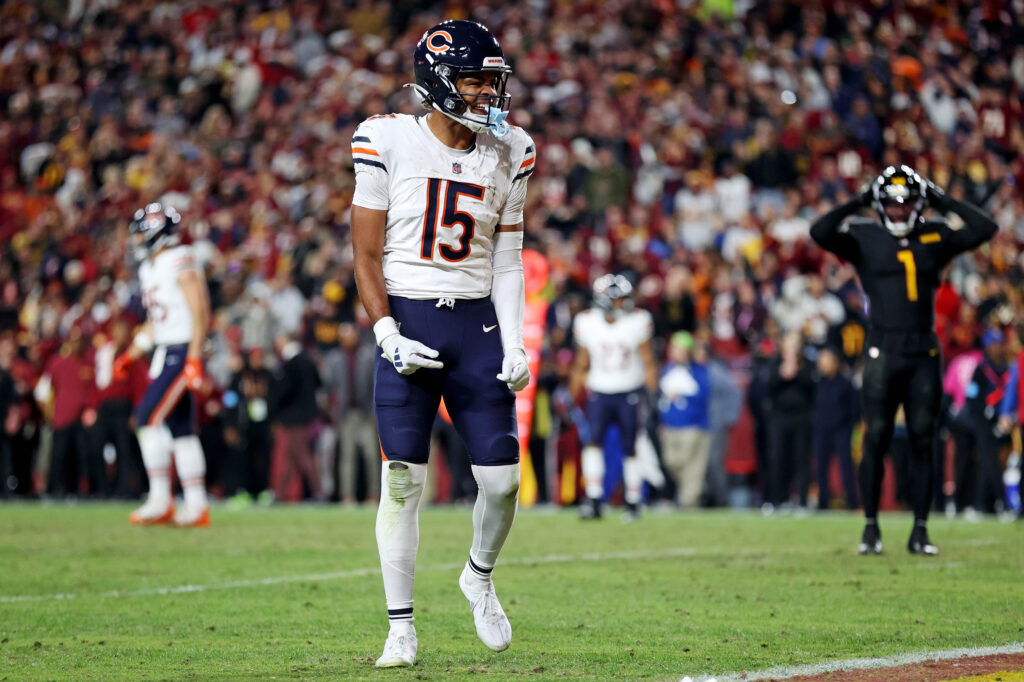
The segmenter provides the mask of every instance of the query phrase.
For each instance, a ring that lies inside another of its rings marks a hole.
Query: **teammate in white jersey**
[[[593,289],[595,306],[578,314],[573,323],[574,338],[578,346],[573,375],[573,394],[577,396],[584,384],[589,394],[587,407],[588,427],[582,457],[582,471],[587,499],[580,509],[583,518],[600,518],[604,491],[605,459],[602,447],[609,427],[617,423],[626,458],[623,463],[623,478],[628,519],[638,517],[643,475],[640,464],[634,455],[642,406],[647,406],[645,388],[652,393],[657,389],[658,371],[651,344],[653,321],[649,311],[633,309],[632,286],[626,276],[609,274],[596,279]]]
[[[180,245],[176,229],[181,216],[172,208],[152,203],[136,212],[130,227],[136,257],[139,261],[139,279],[148,320],[136,334],[130,348],[114,362],[114,373],[124,377],[130,364],[153,350],[150,372],[151,382],[135,411],[138,441],[149,480],[149,492],[146,502],[129,517],[133,524],[144,525],[171,523],[181,526],[209,526],[210,518],[205,488],[205,459],[196,431],[196,406],[187,389],[200,389],[204,376],[201,353],[208,326],[209,306],[207,287],[189,246]],[[184,495],[184,505],[175,511],[171,491],[169,472],[172,447]]]
[[[420,117],[393,115],[372,117],[357,128],[352,140],[356,182],[352,219],[357,287],[382,351],[375,373],[375,409],[383,458],[381,499],[376,526],[390,629],[378,667],[409,666],[416,663],[417,641],[413,621],[413,579],[418,541],[418,508],[426,475],[430,433],[441,398],[466,444],[479,490],[473,513],[473,544],[458,583],[470,604],[479,638],[491,649],[502,652],[511,642],[511,627],[494,591],[491,574],[516,514],[519,484],[518,444],[513,392],[525,388],[530,378],[523,342],[524,285],[522,259],[523,204],[537,152],[527,133],[506,123],[508,67],[496,38],[481,24],[461,20],[444,22],[426,31],[414,51],[415,89],[430,114]]]

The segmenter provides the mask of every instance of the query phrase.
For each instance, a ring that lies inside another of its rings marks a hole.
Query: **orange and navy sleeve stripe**
[[[535,144],[531,144],[527,147],[524,159],[517,170],[517,175],[513,178],[513,182],[528,178],[533,173],[536,156]]]
[[[352,150],[353,163],[359,165],[364,165],[379,168],[387,172],[387,169],[369,136],[356,134],[352,139]]]

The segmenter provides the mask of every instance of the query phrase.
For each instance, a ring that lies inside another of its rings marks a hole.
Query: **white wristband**
[[[149,333],[141,332],[136,334],[133,340],[132,344],[144,352],[149,352],[154,347],[154,339]]]
[[[392,316],[387,316],[380,319],[374,324],[373,329],[375,336],[377,345],[380,346],[383,340],[395,334],[399,334],[399,330],[396,322]]]

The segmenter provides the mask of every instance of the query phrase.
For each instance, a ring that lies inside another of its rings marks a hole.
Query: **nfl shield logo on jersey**
[[[452,172],[455,174],[461,174],[462,170],[461,165],[459,162],[453,162],[452,165]]]

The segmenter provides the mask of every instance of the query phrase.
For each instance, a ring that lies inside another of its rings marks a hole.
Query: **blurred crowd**
[[[510,120],[530,131],[539,149],[526,212],[527,246],[547,256],[551,278],[542,295],[550,303],[531,447],[542,500],[571,503],[577,491],[560,478],[577,454],[580,397],[568,394],[573,315],[588,305],[590,283],[603,272],[624,272],[635,282],[638,304],[654,313],[658,356],[668,362],[674,345],[697,350],[743,398],[719,420],[720,453],[708,459],[707,486],[687,493],[687,501],[807,505],[816,486],[818,505],[857,504],[852,474],[841,465],[846,492],[828,500],[828,453],[849,460],[849,443],[826,443],[809,428],[825,400],[840,406],[824,415],[855,428],[857,375],[866,309],[852,268],[819,250],[808,238],[809,224],[888,164],[907,163],[955,195],[976,202],[995,216],[1001,230],[990,244],[954,262],[937,299],[938,328],[946,364],[992,340],[1005,367],[1021,345],[1012,323],[1024,319],[1021,280],[1024,240],[1024,6],[1020,1],[758,3],[747,0],[483,3],[352,0],[14,2],[0,5],[0,389],[2,492],[137,496],[145,484],[126,415],[145,377],[117,381],[108,366],[143,315],[126,242],[128,217],[143,203],[159,199],[182,212],[185,237],[204,265],[214,311],[200,411],[211,489],[226,496],[271,491],[277,499],[373,500],[379,476],[372,412],[373,339],[354,286],[348,216],[354,184],[349,142],[356,125],[371,114],[421,111],[410,93],[412,47],[426,28],[445,18],[476,18],[496,33],[512,66]],[[437,499],[464,499],[474,494],[464,455],[446,423],[439,419],[437,443],[445,469]],[[283,367],[299,356],[319,375],[316,392],[297,388]],[[955,498],[961,507],[993,507],[992,494],[967,495],[965,472]],[[692,337],[668,343],[681,330]]]

